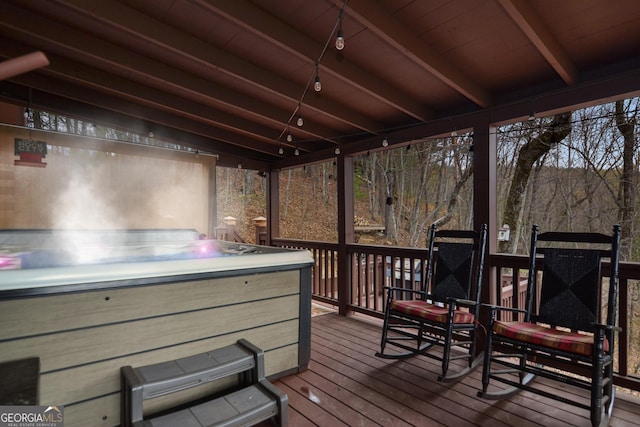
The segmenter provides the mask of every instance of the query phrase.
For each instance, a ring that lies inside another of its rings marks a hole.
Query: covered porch
[[[290,425],[587,425],[586,413],[523,393],[504,402],[487,402],[475,397],[479,382],[479,371],[458,384],[444,385],[436,381],[437,366],[424,357],[395,363],[375,358],[383,309],[382,288],[396,279],[395,262],[400,280],[419,281],[414,272],[403,268],[425,259],[425,249],[358,245],[353,221],[354,155],[408,146],[412,141],[466,132],[473,135],[473,223],[489,225],[489,254],[483,301],[518,305],[525,257],[498,253],[498,197],[496,189],[496,126],[637,96],[640,92],[639,42],[640,3],[633,0],[614,2],[599,0],[525,2],[517,0],[444,0],[435,2],[342,0],[230,1],[181,0],[177,1],[135,0],[117,2],[61,0],[47,2],[12,0],[0,3],[0,59],[10,61],[40,50],[48,57],[46,64],[21,62],[0,77],[0,99],[9,105],[10,125],[30,134],[32,128],[24,125],[25,110],[38,109],[134,133],[148,145],[162,139],[182,148],[184,156],[216,157],[218,166],[256,171],[265,177],[267,187],[265,245],[308,250],[313,255],[312,292],[314,300],[335,307],[336,312],[313,318],[309,369],[277,380],[291,401]],[[335,162],[337,175],[337,242],[288,240],[280,231],[280,172],[321,162]],[[639,345],[623,333],[617,343],[616,386],[640,392],[640,378],[630,363],[631,351]],[[622,326],[629,324],[630,291],[640,280],[640,264],[625,261],[621,266],[619,319]],[[611,425],[637,425],[640,413],[639,400],[619,394]],[[219,207],[208,199],[206,235],[214,235]],[[98,398],[108,397],[117,409],[116,380]],[[346,48],[326,51],[338,34],[346,35]],[[69,402],[90,405],[81,392]],[[322,92],[316,92],[313,79],[322,77]],[[95,143],[106,147],[114,142],[95,138]],[[114,425],[113,418],[104,418],[103,425]],[[215,188],[214,173],[207,182]]]

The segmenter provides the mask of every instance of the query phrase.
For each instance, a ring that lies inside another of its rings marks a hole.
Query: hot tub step
[[[128,366],[122,367],[122,426],[209,426],[222,425],[226,426],[249,425],[274,417],[283,425],[287,425],[287,396],[266,380],[264,374],[264,352],[246,340],[240,339],[237,343],[205,353],[178,359],[135,368]],[[143,412],[144,401],[203,385],[232,375],[239,375],[240,390],[235,387],[221,397],[183,409],[155,418],[144,419]]]
[[[265,380],[258,383],[218,398],[192,407],[159,417],[134,423],[133,427],[165,427],[188,426],[200,427],[225,426],[244,426],[256,424],[279,415],[278,395],[272,392],[273,386]]]

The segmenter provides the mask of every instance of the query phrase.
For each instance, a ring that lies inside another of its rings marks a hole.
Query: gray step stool
[[[171,427],[248,426],[272,418],[282,426],[286,426],[288,417],[288,396],[271,384],[264,376],[264,352],[246,340],[240,339],[237,343],[205,353],[165,362],[134,368],[130,366],[122,366],[122,409],[121,422],[124,427]],[[240,375],[240,389],[234,388],[214,399],[200,403],[155,417],[144,419],[143,412],[144,401],[206,384],[233,375]]]

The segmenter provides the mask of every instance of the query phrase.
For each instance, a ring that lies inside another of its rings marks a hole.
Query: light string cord
[[[286,126],[280,134],[277,139],[279,141],[287,134],[296,115],[301,115],[301,106],[311,86],[314,82],[322,59],[326,53],[336,31],[341,27],[344,11],[348,4],[348,0],[345,0],[340,10],[338,19],[325,43],[323,48],[317,60],[314,65],[313,70],[306,84],[296,107],[288,119]],[[326,139],[329,141],[337,144],[337,142]]]

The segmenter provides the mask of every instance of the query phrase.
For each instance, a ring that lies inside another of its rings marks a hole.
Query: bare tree
[[[503,223],[508,224],[512,234],[515,238],[501,243],[500,251],[510,253],[517,250],[517,239],[521,226],[521,218],[523,210],[523,201],[525,197],[528,183],[534,164],[571,133],[571,111],[553,116],[549,124],[543,127],[540,133],[531,135],[526,143],[520,148],[506,203],[504,208]]]
[[[623,165],[618,192],[618,200],[619,212],[618,217],[621,227],[621,253],[622,259],[630,259],[633,239],[633,222],[635,214],[635,167],[634,163],[635,151],[635,138],[636,116],[629,116],[624,107],[624,101],[620,100],[615,102],[615,123],[624,140],[623,159]]]

